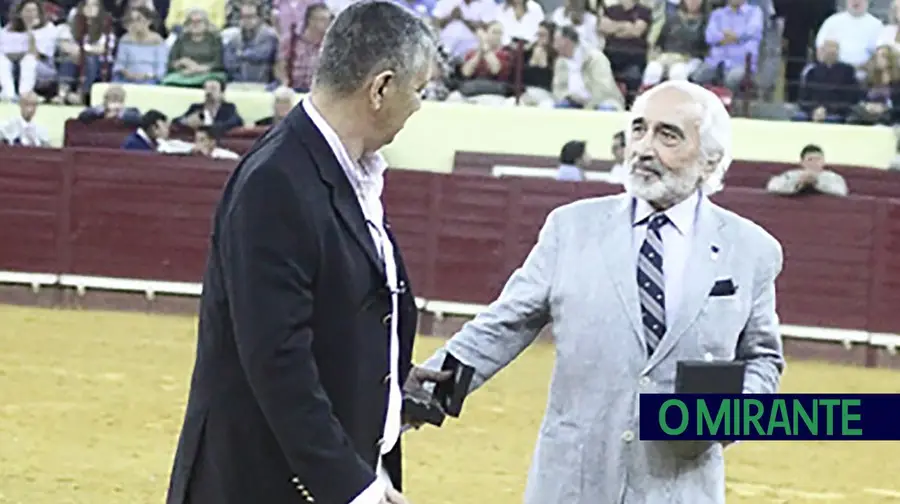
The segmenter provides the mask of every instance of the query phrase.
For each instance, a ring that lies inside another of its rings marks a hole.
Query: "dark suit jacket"
[[[132,150],[155,151],[156,147],[150,143],[136,132],[133,132],[127,136],[122,145],[121,148],[127,150]]]
[[[232,129],[239,127],[243,125],[243,120],[240,116],[234,104],[230,102],[223,101],[213,120],[213,125],[218,128],[222,134]],[[181,123],[181,120],[199,111],[201,114],[204,108],[204,103],[195,103],[190,105],[189,109],[181,116],[177,118],[177,122]]]
[[[228,182],[216,211],[201,304],[197,353],[184,424],[175,459],[167,503],[221,504],[286,503],[346,504],[372,482],[387,409],[391,299],[383,269],[353,190],[327,142],[299,105],[284,120],[267,132],[244,158]],[[400,379],[403,384],[410,368],[417,312],[403,263],[398,252],[399,278],[406,291],[399,296]],[[396,485],[400,485],[400,444],[385,458],[385,467]]]

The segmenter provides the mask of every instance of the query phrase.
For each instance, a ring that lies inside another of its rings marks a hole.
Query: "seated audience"
[[[324,4],[316,3],[306,8],[302,32],[297,36],[288,36],[282,35],[279,46],[278,61],[276,65],[276,75],[283,86],[291,87],[299,92],[306,92],[310,89],[315,69],[318,65],[321,46],[325,34],[332,21],[332,14]],[[286,67],[290,64],[291,68]]]
[[[603,53],[595,49],[579,45],[579,34],[571,27],[563,27],[556,32],[554,46],[557,53],[552,86],[554,97],[558,108],[581,108],[607,110],[624,110],[624,98],[614,79],[610,63]]]
[[[895,0],[891,3],[890,20],[890,24],[884,26],[876,40],[876,46],[889,45],[893,46],[894,50],[900,53],[900,31],[898,31],[898,21],[900,21],[900,0]]]
[[[215,126],[204,125],[195,130],[193,143],[173,139],[160,144],[156,151],[166,154],[195,155],[217,159],[239,159],[239,155],[229,150],[217,147],[221,134]]]
[[[687,80],[700,66],[708,50],[705,39],[706,23],[702,0],[682,0],[679,4],[676,12],[666,19],[657,38],[652,57],[645,69],[642,81],[642,86],[651,86],[660,82],[666,77],[672,80]]]
[[[614,74],[618,80],[624,82],[629,93],[635,93],[639,88],[646,65],[648,48],[647,36],[649,28],[652,23],[652,13],[650,9],[634,0],[621,0],[618,4],[607,7],[599,23],[599,29],[606,39],[606,45],[604,51],[608,58]]]
[[[139,127],[125,139],[122,145],[122,149],[128,150],[155,151],[169,139],[170,127],[168,119],[166,115],[156,110],[151,109],[142,116]]]
[[[560,155],[556,179],[562,181],[585,181],[585,170],[589,160],[586,150],[586,141],[568,141],[562,148]]]
[[[498,22],[493,22],[484,30],[479,32],[480,44],[478,48],[467,53],[460,68],[461,82],[458,91],[463,97],[472,97],[484,95],[505,96],[509,93],[509,81],[512,64],[510,51],[502,45],[503,31],[502,25]]]
[[[800,167],[772,177],[767,184],[767,191],[782,195],[797,195],[821,193],[839,196],[847,196],[848,190],[844,178],[835,172],[825,169],[825,159],[823,150],[819,146],[810,144],[804,147],[800,155]]]
[[[274,80],[273,71],[278,49],[278,38],[274,29],[264,23],[261,16],[262,8],[259,3],[249,1],[241,6],[240,30],[238,35],[226,42],[224,48],[224,65],[229,80],[234,82],[268,84]]]
[[[126,23],[127,29],[118,44],[112,72],[114,82],[141,84],[158,84],[165,76],[167,68],[169,55],[169,48],[162,36],[151,29],[153,11],[142,6],[128,11]]]
[[[278,0],[263,0],[258,3],[259,9],[258,13],[261,18],[263,23],[270,24],[275,24],[272,20],[283,18],[290,18],[290,12],[280,13],[272,10],[281,6],[282,3],[287,4],[291,3],[298,4],[304,3],[297,0],[291,2]],[[234,28],[240,26],[242,8],[247,2],[247,0],[226,0],[225,5],[225,25],[226,29]]]
[[[619,131],[613,135],[610,148],[613,159],[613,166],[611,167],[610,174],[613,182],[620,184],[625,184],[628,175],[626,166],[624,162],[625,131]]]
[[[60,85],[54,103],[80,104],[88,101],[93,83],[101,79],[102,65],[107,64],[115,46],[115,37],[112,32],[111,19],[104,9],[100,0],[81,0],[67,24],[59,25],[59,48],[62,52],[59,64],[59,75]]]
[[[406,7],[420,17],[427,20],[431,18],[436,1],[434,0],[394,0],[398,3]]]
[[[554,103],[554,98],[552,93],[553,73],[557,55],[553,45],[555,30],[553,23],[544,21],[540,24],[536,41],[527,47],[523,55],[522,85],[523,89],[519,104],[526,106],[533,106],[552,107]]]
[[[883,23],[876,17],[868,12],[868,0],[846,0],[846,10],[832,15],[823,22],[816,36],[815,45],[817,49],[823,45],[826,40],[833,40],[837,42],[840,48],[839,61],[849,64],[857,69],[861,69],[874,53],[877,46],[877,41],[883,29]]]
[[[806,71],[800,84],[798,104],[801,109],[793,120],[840,123],[845,121],[852,106],[858,102],[860,94],[859,84],[856,78],[856,71],[851,65],[838,61],[839,47],[837,41],[825,41],[818,51],[818,61]]]
[[[125,34],[129,18],[128,13],[136,9],[141,9],[150,13],[148,18],[151,22],[151,30],[160,35],[165,39],[169,34],[166,28],[166,21],[169,14],[170,0],[103,0],[105,10],[109,13],[113,21],[113,30],[116,38],[120,38]]]
[[[88,123],[101,119],[108,120],[117,120],[129,125],[138,126],[141,121],[141,116],[140,112],[137,108],[125,106],[126,91],[122,86],[113,84],[109,86],[105,91],[102,104],[86,108],[79,114],[78,119],[83,122]]]
[[[762,10],[758,6],[747,3],[746,0],[728,0],[728,5],[714,10],[710,15],[705,34],[706,43],[710,46],[709,54],[699,69],[693,74],[692,79],[701,84],[723,84],[733,92],[737,92],[746,75],[746,55],[751,54],[751,72],[755,72],[763,33],[764,22]]]
[[[290,112],[294,105],[295,94],[293,90],[283,86],[278,88],[272,93],[273,99],[273,115],[260,119],[255,122],[255,126],[271,126],[276,124],[282,120]]]
[[[433,16],[439,30],[440,41],[454,61],[463,59],[466,54],[478,49],[482,42],[477,33],[487,25],[496,20],[497,12],[497,7],[493,0],[438,0],[433,10]]]
[[[200,87],[209,79],[219,79],[225,81],[226,77],[223,65],[223,48],[221,39],[210,22],[206,12],[200,9],[193,8],[188,12],[182,32],[177,38],[169,53],[168,72],[161,84],[185,87]]]
[[[540,4],[534,0],[504,0],[503,4],[499,6],[496,20],[500,23],[503,33],[503,45],[510,45],[514,39],[522,40],[527,43],[533,43],[537,38],[539,26],[544,19],[544,11]]]
[[[29,147],[50,147],[49,135],[46,129],[35,122],[34,118],[40,99],[33,91],[20,95],[19,102],[19,114],[0,125],[0,133],[7,144]]]
[[[41,3],[35,0],[24,0],[15,7],[13,19],[0,30],[0,99],[7,101],[14,101],[18,95],[25,95],[34,90],[42,91],[50,87],[56,82],[57,72],[54,59],[56,53],[58,28],[46,20]],[[18,72],[18,88],[13,76]]]
[[[573,27],[578,34],[581,44],[593,49],[602,50],[605,45],[605,41],[598,30],[598,18],[596,14],[587,9],[586,0],[565,0],[563,5],[554,10],[550,18],[554,25],[558,28],[569,26]]]
[[[900,114],[894,105],[900,105],[900,63],[897,55],[891,46],[886,45],[878,48],[868,63],[864,66],[866,90],[861,102],[852,107],[847,121],[854,124],[872,125],[876,124],[891,125],[896,123]]]
[[[178,124],[195,130],[203,126],[215,126],[220,132],[224,133],[232,129],[243,125],[243,121],[234,104],[224,100],[224,91],[225,85],[223,81],[216,79],[208,79],[203,83],[204,97],[204,102],[191,104],[187,111],[174,121]]]

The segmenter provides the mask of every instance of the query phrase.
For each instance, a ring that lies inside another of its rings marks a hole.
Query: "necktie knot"
[[[653,231],[657,231],[668,223],[669,223],[668,217],[664,214],[655,214],[649,218],[648,229]]]

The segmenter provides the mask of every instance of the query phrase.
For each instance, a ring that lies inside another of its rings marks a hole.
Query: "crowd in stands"
[[[92,84],[103,81],[147,85],[203,88],[206,98],[171,123],[195,133],[202,127],[216,136],[245,125],[233,105],[222,98],[226,85],[272,92],[276,106],[293,92],[306,92],[310,87],[322,39],[334,15],[350,0],[225,0],[211,11],[196,6],[171,15],[168,0],[7,0],[0,30],[0,100],[20,103],[21,117],[3,118],[2,131],[7,143],[44,146],[47,135],[30,121],[40,103],[90,106],[85,115],[118,119],[147,128],[146,112],[124,108],[123,88],[111,88],[103,104],[89,104]],[[536,0],[396,0],[433,22],[443,49],[423,98],[427,100],[616,111],[625,109],[637,93],[666,79],[689,79],[712,88],[729,104],[733,96],[753,90],[765,35],[777,13],[775,0],[562,0],[562,5],[547,9]],[[801,73],[794,120],[892,125],[900,121],[900,94],[900,41],[896,21],[900,16],[900,0],[893,0],[886,23],[869,12],[869,0],[846,0],[846,8],[826,18],[810,49],[815,53]]]

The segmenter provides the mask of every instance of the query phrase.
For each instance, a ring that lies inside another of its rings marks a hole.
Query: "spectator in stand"
[[[468,98],[481,96],[506,97],[509,92],[509,80],[511,68],[511,53],[502,45],[503,35],[503,28],[500,22],[492,22],[486,29],[479,32],[480,43],[479,47],[467,53],[460,68],[460,74],[463,80],[459,86],[458,93],[462,96]]]
[[[105,11],[100,0],[82,0],[75,9],[68,22],[59,26],[59,48],[63,54],[59,65],[59,79],[60,83],[57,96],[52,102],[59,104],[80,104],[88,101],[93,83],[101,79],[102,65],[108,63],[115,45],[115,37],[112,31],[111,18]]]
[[[524,67],[522,73],[522,82],[523,90],[520,100],[520,105],[529,106],[551,107],[555,104],[552,91],[553,73],[557,55],[553,45],[555,30],[553,23],[544,21],[540,24],[536,41],[526,48],[523,57]]]
[[[898,32],[898,22],[900,22],[900,0],[894,0],[891,5],[890,18],[890,24],[884,26],[876,41],[876,46],[891,45],[895,51],[900,52],[900,32]]]
[[[553,77],[552,90],[558,108],[582,108],[604,110],[624,110],[624,98],[614,79],[609,60],[601,51],[579,44],[579,36],[573,27],[567,26],[557,30],[554,41],[554,47],[557,53]]]
[[[225,82],[217,79],[209,79],[203,83],[205,98],[204,102],[192,104],[184,114],[175,120],[176,124],[195,130],[202,126],[215,126],[220,132],[225,133],[232,129],[243,126],[243,121],[234,104],[224,100]]]
[[[767,191],[781,195],[789,196],[811,194],[828,194],[836,196],[847,196],[848,192],[847,186],[843,177],[835,172],[825,169],[825,159],[823,149],[817,145],[810,144],[803,148],[800,156],[801,160],[799,169],[789,170],[770,179],[767,185]]]
[[[280,45],[278,62],[276,66],[276,75],[282,85],[290,87],[300,92],[307,92],[310,88],[315,70],[318,65],[321,46],[325,34],[332,21],[332,14],[324,4],[319,3],[311,6],[306,10],[302,33],[298,36],[282,36]],[[286,68],[289,63],[291,68]]]
[[[647,39],[648,30],[653,21],[650,9],[634,0],[621,0],[618,4],[607,7],[599,23],[599,29],[606,39],[606,46],[604,51],[608,58],[615,76],[624,83],[629,93],[635,93],[640,86],[647,61],[648,44]]]
[[[7,121],[0,126],[0,133],[7,144],[28,147],[50,147],[50,141],[48,133],[44,127],[33,121],[40,99],[34,92],[22,93],[19,99],[19,106],[20,112],[18,116]]]
[[[131,126],[138,126],[141,120],[141,116],[140,112],[137,108],[125,106],[126,92],[122,86],[114,84],[108,87],[105,91],[102,104],[86,108],[79,114],[78,119],[83,122],[88,123],[101,119],[108,120],[117,120]]]
[[[619,131],[613,135],[610,148],[613,159],[613,164],[610,171],[612,182],[622,184],[626,182],[628,175],[628,169],[624,161],[625,135],[625,131]]]
[[[870,125],[878,124],[883,125],[891,125],[897,123],[900,112],[895,106],[900,105],[900,63],[897,55],[889,44],[878,48],[868,63],[864,66],[866,90],[861,102],[852,107],[848,121],[853,124]]]
[[[54,59],[57,46],[57,27],[46,20],[41,3],[34,0],[24,0],[15,7],[15,18],[0,31],[0,99],[7,101],[14,101],[17,95],[25,95],[34,90],[46,90],[54,84],[57,78],[57,72]],[[18,87],[16,89],[14,75],[18,72]]]
[[[515,38],[530,44],[536,40],[538,33],[538,29],[545,16],[543,9],[539,3],[534,0],[504,0],[497,13],[497,21],[501,24],[503,31],[503,45],[509,45]]]
[[[561,150],[557,172],[556,179],[560,181],[585,181],[585,170],[589,162],[589,158],[586,151],[586,142],[573,140],[566,143]]]
[[[883,29],[883,24],[879,19],[868,12],[868,0],[847,0],[847,7],[845,11],[833,14],[824,21],[817,34],[815,44],[817,49],[823,45],[826,40],[836,40],[840,46],[839,61],[852,65],[855,69],[860,70],[873,55],[877,46],[877,41]]]
[[[452,68],[451,70],[446,53],[439,48],[440,54],[436,54],[433,63],[431,77],[422,92],[422,99],[430,101],[443,101],[447,100],[450,94]]]
[[[653,54],[644,71],[642,85],[651,86],[659,83],[666,77],[672,80],[687,80],[700,66],[708,51],[705,34],[707,21],[703,8],[703,0],[682,0],[673,14],[666,19],[657,38]]]
[[[142,6],[128,12],[126,24],[128,29],[119,41],[113,66],[113,75],[112,80],[115,82],[141,84],[159,84],[165,76],[169,57],[169,48],[162,36],[150,28],[154,12]]]
[[[272,0],[272,11],[274,18],[273,25],[278,32],[284,50],[278,54],[286,53],[292,39],[301,36],[311,20],[309,10],[314,6],[318,7],[324,5],[321,0]],[[329,24],[332,16],[328,16]]]
[[[143,8],[147,12],[149,12],[148,19],[150,22],[150,30],[159,34],[165,39],[168,35],[165,22],[169,14],[170,0],[103,0],[104,10],[112,17],[114,35],[119,39],[126,32],[129,19],[129,13],[139,8]]]
[[[233,82],[267,84],[274,82],[274,68],[279,44],[277,34],[273,28],[263,23],[261,15],[262,9],[259,3],[253,1],[249,1],[241,6],[240,32],[238,36],[231,38],[224,46],[224,64],[229,80]]]
[[[693,81],[703,84],[723,84],[734,92],[738,91],[747,71],[746,59],[749,53],[751,60],[750,71],[755,73],[764,26],[763,12],[758,6],[749,4],[744,0],[728,0],[728,4],[713,11],[710,16],[705,35],[706,42],[710,47],[709,54],[702,65],[692,76]]]
[[[191,9],[186,16],[184,30],[177,38],[169,54],[168,73],[161,83],[167,85],[186,87],[201,87],[208,79],[215,79],[226,80],[226,75],[223,70],[223,48],[221,39],[215,28],[210,22],[206,12],[200,9]]]
[[[157,151],[160,145],[164,144],[168,140],[170,131],[170,125],[166,115],[156,110],[151,109],[142,116],[139,127],[125,139],[121,148],[126,150]]]
[[[225,159],[234,160],[239,159],[239,155],[232,151],[219,147],[219,143],[221,139],[221,134],[219,130],[213,126],[201,126],[195,130],[194,141],[194,153],[203,156],[216,159]]]
[[[246,4],[246,0],[226,0],[225,5],[225,26],[230,28],[240,26],[242,7]],[[260,0],[258,4],[259,8],[259,15],[264,23],[277,24],[272,21],[282,16],[289,17],[289,13],[285,12],[279,16],[273,9],[273,0]],[[302,15],[299,19],[303,20]]]
[[[851,65],[838,61],[839,45],[836,41],[826,40],[817,51],[817,62],[806,71],[801,82],[798,100],[800,111],[794,116],[794,120],[819,122],[842,123],[846,120],[852,106],[858,102],[860,95],[860,88],[856,76],[856,70]]]
[[[431,18],[436,1],[434,0],[395,0],[397,3],[406,7],[412,11],[421,18],[426,19],[426,20]]]
[[[433,10],[433,16],[440,31],[440,41],[446,49],[453,60],[461,60],[472,51],[476,50],[483,44],[477,33],[497,18],[497,5],[491,0],[438,0]]]
[[[255,126],[272,126],[280,122],[290,111],[294,107],[295,93],[291,88],[282,86],[278,88],[272,93],[273,99],[273,115],[256,121]]]
[[[579,36],[581,44],[594,49],[601,50],[605,47],[605,42],[598,30],[598,19],[597,15],[588,9],[585,0],[564,0],[564,4],[553,11],[550,19],[557,28],[568,26],[574,27]]]

